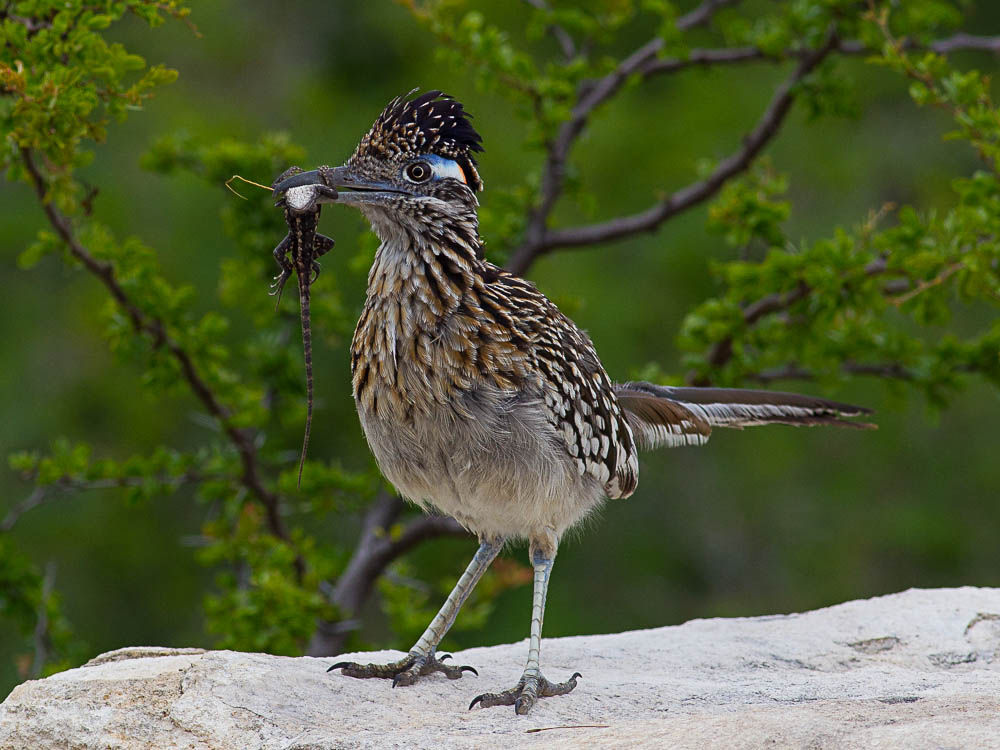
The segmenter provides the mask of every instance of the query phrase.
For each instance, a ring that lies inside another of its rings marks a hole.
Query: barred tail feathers
[[[812,425],[833,425],[862,429],[874,429],[874,424],[850,421],[846,418],[872,413],[871,409],[793,393],[737,389],[660,386],[644,382],[632,382],[615,386],[616,394],[638,442],[647,448],[705,444],[714,427],[741,428],[765,424]]]

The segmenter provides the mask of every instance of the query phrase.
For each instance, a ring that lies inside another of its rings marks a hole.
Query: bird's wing
[[[589,338],[546,299],[548,321],[539,331],[534,347],[536,367],[542,381],[547,415],[557,435],[561,437],[570,456],[576,460],[581,475],[589,474],[602,484],[605,493],[611,499],[627,497],[635,490],[638,480],[638,458],[635,443],[629,423],[616,398],[613,385],[604,370]]]

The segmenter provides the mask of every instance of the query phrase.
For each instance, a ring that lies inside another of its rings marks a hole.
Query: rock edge
[[[558,681],[578,669],[585,677],[572,695],[540,701],[529,717],[519,718],[508,708],[465,710],[473,695],[514,684],[524,663],[526,642],[456,652],[455,662],[474,665],[482,676],[450,681],[436,674],[413,686],[394,690],[382,680],[360,681],[325,672],[334,659],[294,658],[201,649],[127,648],[101,655],[79,668],[17,686],[0,708],[0,750],[164,749],[201,750],[328,750],[334,748],[478,748],[517,742],[517,747],[742,748],[1000,748],[1000,589],[968,588],[909,591],[800,614],[692,621],[679,626],[609,635],[545,639],[542,651],[543,670]],[[365,661],[399,657],[391,651],[354,656]]]

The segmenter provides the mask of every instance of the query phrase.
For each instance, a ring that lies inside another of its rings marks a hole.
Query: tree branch
[[[576,55],[576,45],[571,35],[560,25],[554,23],[547,25],[547,30],[557,41],[561,49],[566,60],[572,60]],[[545,0],[523,0],[528,4],[541,11],[549,11],[550,7]]]
[[[561,126],[556,136],[547,146],[547,157],[542,176],[539,203],[528,219],[524,240],[512,256],[507,268],[515,273],[522,274],[540,253],[544,251],[548,219],[562,192],[565,180],[565,167],[569,152],[594,110],[618,91],[630,76],[656,57],[665,44],[663,38],[655,37],[622,61],[616,69],[595,83],[582,87],[569,119]],[[707,23],[718,8],[737,3],[741,0],[705,0],[702,5],[677,20],[676,27],[683,31]],[[544,7],[544,0],[526,0],[537,7]]]
[[[767,55],[757,47],[733,47],[729,48],[691,49],[687,57],[681,58],[654,58],[643,64],[637,72],[644,78],[648,79],[657,75],[677,72],[691,67],[717,65],[736,64],[750,61],[769,60],[776,63],[798,56],[790,51],[780,56]]]
[[[810,294],[814,289],[801,279],[794,289],[784,294],[770,294],[746,306],[742,314],[744,326],[751,327],[766,315],[788,309],[794,304]],[[710,369],[717,369],[729,362],[733,355],[733,337],[727,337],[718,341],[712,346],[706,359]],[[881,275],[889,269],[886,257],[880,257],[867,265],[864,270],[865,277],[871,277]],[[712,383],[707,376],[691,372],[686,379],[690,385],[708,386]]]
[[[11,509],[0,523],[0,532],[7,532],[11,531],[21,516],[25,513],[44,504],[48,498],[47,486],[36,486],[29,496]]]
[[[767,54],[757,47],[745,47],[692,49],[686,58],[665,58],[655,57],[646,61],[636,72],[645,78],[677,72],[691,67],[736,64],[755,61],[768,61],[779,63],[789,59],[804,59],[812,50],[799,48],[785,50],[777,55]],[[1000,54],[1000,36],[983,36],[958,33],[950,37],[938,40],[925,45],[910,39],[904,44],[904,48],[913,50],[928,49],[939,54],[947,54],[960,50],[981,50]],[[857,40],[838,40],[833,51],[846,56],[873,54],[878,51]]]
[[[630,76],[647,60],[656,55],[663,43],[663,39],[655,38],[620,63],[614,71],[587,88],[582,92],[569,118],[560,128],[554,140],[550,143],[541,181],[539,203],[528,220],[523,243],[513,254],[507,268],[515,273],[522,274],[544,247],[548,218],[561,195],[565,181],[566,163],[570,149],[584,128],[591,114],[598,106],[616,93]]]
[[[251,432],[231,424],[231,412],[221,403],[212,389],[201,376],[189,353],[169,335],[162,321],[143,312],[130,298],[117,279],[113,266],[94,257],[79,241],[75,235],[69,218],[61,213],[47,198],[45,178],[37,166],[30,150],[22,147],[21,154],[35,191],[49,222],[67,246],[70,252],[88,271],[102,282],[114,299],[127,315],[136,331],[150,336],[154,348],[165,348],[180,366],[185,381],[210,415],[218,421],[238,452],[243,468],[241,483],[264,507],[269,528],[274,535],[288,542],[289,536],[280,512],[278,495],[266,488],[261,477],[258,452]],[[300,574],[302,563],[300,559],[296,564]]]
[[[995,54],[1000,54],[1000,36],[990,36],[974,35],[961,32],[948,38],[936,41],[927,46],[930,50],[940,54],[947,54],[960,50],[977,50],[993,52]],[[909,39],[904,45],[904,48],[919,49],[924,46]]]
[[[52,27],[52,21],[51,17],[44,19],[33,17],[22,17],[10,12],[8,3],[8,7],[0,11],[0,20],[9,19],[24,26],[27,30],[29,38],[37,33],[38,31]],[[55,14],[54,10],[51,15]]]
[[[551,147],[543,175],[540,204],[529,220],[524,241],[511,258],[507,268],[516,273],[523,273],[538,256],[561,247],[580,247],[617,239],[644,231],[652,231],[665,221],[714,195],[730,178],[746,170],[763,148],[777,133],[794,102],[796,85],[818,66],[836,46],[837,38],[832,29],[823,44],[801,59],[790,77],[778,88],[765,112],[754,128],[744,139],[741,148],[721,162],[709,176],[675,192],[642,212],[591,225],[559,230],[546,230],[547,218],[560,194],[563,180],[566,154],[594,108],[616,92],[630,75],[655,56],[663,41],[656,38],[622,62],[615,71],[587,91]]]
[[[367,511],[362,522],[362,530],[353,555],[329,595],[329,601],[337,607],[342,617],[338,622],[319,621],[306,653],[313,656],[335,655],[342,652],[348,634],[343,622],[357,615],[370,595],[376,580],[393,561],[423,541],[442,536],[468,536],[468,532],[451,518],[440,516],[422,516],[412,521],[393,539],[390,530],[405,508],[404,502],[383,489]]]
[[[876,52],[857,40],[841,40],[831,32],[823,46],[816,50],[805,48],[789,49],[779,55],[768,55],[756,47],[695,49],[685,58],[659,58],[664,42],[663,38],[654,38],[635,51],[605,77],[581,87],[577,102],[568,119],[549,143],[539,191],[539,202],[528,218],[523,240],[512,254],[507,266],[514,273],[523,274],[538,257],[560,247],[591,245],[655,229],[664,221],[712,196],[731,177],[746,169],[756,155],[776,133],[794,98],[794,86],[829,54],[859,55]],[[637,74],[645,78],[693,67],[767,60],[781,62],[787,59],[796,59],[800,62],[794,74],[778,91],[757,127],[744,140],[743,149],[721,163],[715,172],[704,180],[676,192],[660,203],[641,213],[589,226],[562,230],[548,230],[548,220],[563,191],[568,155],[594,110],[618,92],[630,76]],[[911,49],[926,48],[941,54],[967,49],[985,50],[1000,54],[1000,36],[982,36],[959,33],[924,46],[913,39],[904,44]],[[676,21],[677,29],[686,30],[708,22],[715,11],[739,0],[707,0],[700,6]],[[544,7],[544,0],[526,0],[536,7]]]
[[[40,678],[48,658],[48,653],[51,645],[50,638],[50,625],[48,613],[48,603],[54,586],[56,570],[55,562],[51,560],[46,563],[42,586],[41,596],[38,603],[36,615],[36,622],[33,632],[33,638],[34,654],[30,674],[31,679]]]
[[[893,362],[878,364],[868,364],[852,362],[846,362],[840,367],[846,375],[865,375],[886,378],[906,380],[913,380],[916,376],[901,364]],[[770,384],[777,381],[796,380],[804,380],[811,381],[816,379],[815,373],[793,364],[781,368],[748,374],[746,379],[763,384]]]
[[[91,480],[81,480],[70,477],[63,477],[52,483],[36,486],[29,496],[10,509],[0,524],[0,532],[10,532],[24,514],[51,501],[54,490],[64,494],[83,491],[133,487],[141,487],[152,481],[175,488],[188,483],[233,480],[234,477],[219,475],[205,475],[195,472],[190,472],[177,476],[148,477],[136,476]]]
[[[919,282],[911,289],[905,293],[890,299],[890,303],[899,308],[908,301],[919,295],[928,289],[938,286],[942,284],[955,273],[964,267],[963,263],[960,261],[948,265],[936,276],[932,279]]]
[[[764,147],[778,132],[793,103],[797,84],[818,66],[835,47],[836,36],[831,31],[823,45],[801,60],[792,74],[776,91],[763,116],[745,138],[740,149],[722,161],[709,176],[679,190],[642,212],[596,224],[549,232],[544,239],[543,250],[548,251],[558,247],[589,245],[616,239],[656,228],[665,220],[705,200],[715,194],[727,180],[747,169]]]
[[[720,9],[729,6],[738,4],[742,0],[704,0],[701,5],[690,12],[678,18],[675,26],[680,30],[688,30],[700,26],[708,24],[716,12]]]

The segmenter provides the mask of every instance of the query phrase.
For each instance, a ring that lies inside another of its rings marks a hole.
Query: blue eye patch
[[[435,179],[453,178],[465,184],[468,184],[464,172],[457,162],[435,154],[431,154],[422,158],[430,165]]]

